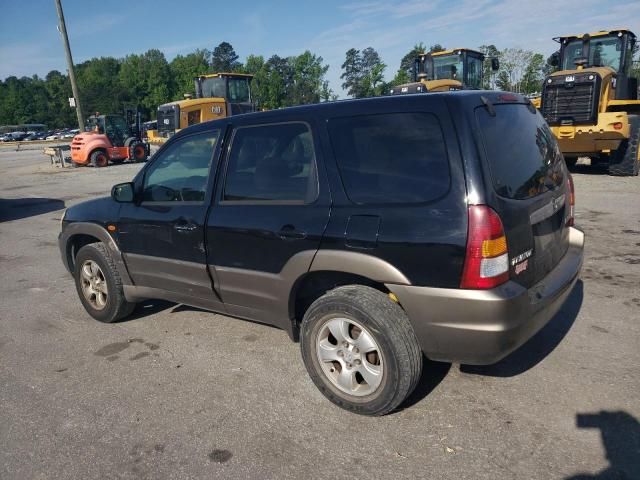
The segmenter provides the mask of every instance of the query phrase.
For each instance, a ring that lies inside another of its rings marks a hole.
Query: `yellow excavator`
[[[540,104],[540,110],[556,137],[568,165],[573,166],[579,157],[590,157],[592,163],[607,162],[609,174],[619,176],[638,175],[640,167],[640,104],[637,78],[631,77],[632,58],[637,36],[627,28],[576,35],[571,35],[554,38],[560,45],[560,50],[552,56],[552,63],[560,69],[544,79]]]
[[[483,85],[483,67],[485,55],[481,52],[465,48],[454,49],[420,54],[414,61],[412,82],[394,87],[390,91],[390,95],[448,91],[466,89],[481,89]],[[493,71],[499,70],[499,60],[491,57],[491,67]]]
[[[189,94],[185,95],[185,99],[161,105],[157,109],[157,129],[147,131],[147,140],[152,143],[161,144],[177,132],[182,129],[192,125],[233,115],[255,111],[255,105],[252,100],[251,89],[251,81],[253,76],[248,74],[230,73],[222,72],[202,75],[195,78],[195,99]]]

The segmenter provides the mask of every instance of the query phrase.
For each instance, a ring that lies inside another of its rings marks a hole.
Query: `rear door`
[[[207,223],[206,241],[209,259],[219,279],[222,298],[230,314],[287,327],[287,296],[295,277],[308,270],[328,221],[331,202],[325,174],[320,166],[321,156],[311,118],[296,116],[258,124],[239,120],[231,132],[225,157],[225,168],[218,182],[215,203]]]
[[[521,103],[496,103],[489,107],[476,107],[475,116],[480,132],[481,150],[484,154],[484,165],[489,174],[489,188],[493,187],[490,204],[498,212],[504,225],[510,261],[510,278],[526,287],[534,285],[554,268],[567,251],[569,230],[566,224],[570,209],[569,204],[568,173],[561,153],[553,135],[540,113],[531,106]]]

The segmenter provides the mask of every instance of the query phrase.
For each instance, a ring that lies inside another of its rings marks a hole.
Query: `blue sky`
[[[335,92],[341,94],[340,68],[346,49],[374,47],[387,65],[386,76],[392,78],[402,56],[416,43],[421,41],[428,45],[439,43],[449,48],[464,47],[474,48],[482,44],[494,43],[498,48],[518,47],[551,54],[557,45],[550,39],[557,35],[626,27],[640,35],[640,0],[540,0],[536,1],[498,0],[386,1],[368,0],[281,1],[261,2],[247,0],[218,2],[206,0],[193,1],[137,0],[63,0],[74,61],[78,63],[97,56],[121,57],[129,53],[140,53],[150,48],[160,48],[170,61],[175,55],[199,48],[212,48],[222,41],[230,42],[242,59],[249,54],[290,56],[308,49],[322,56],[330,66],[328,77]],[[44,75],[52,69],[65,70],[64,50],[56,27],[57,23],[54,0],[34,0],[24,1],[0,0],[0,80],[12,75]]]

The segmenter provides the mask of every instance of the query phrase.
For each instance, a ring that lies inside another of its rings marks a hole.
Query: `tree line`
[[[231,44],[222,42],[212,50],[198,49],[186,55],[179,55],[169,62],[160,50],[151,49],[144,53],[127,55],[123,58],[105,57],[95,58],[76,65],[76,75],[84,112],[119,113],[127,106],[139,106],[145,119],[154,119],[158,106],[169,101],[182,99],[185,94],[194,93],[193,77],[209,72],[234,72],[254,74],[252,89],[254,100],[259,108],[272,109],[338,99],[325,77],[329,67],[320,56],[308,51],[290,57],[248,55],[243,64]],[[11,76],[0,82],[0,124],[44,123],[53,128],[75,125],[75,113],[67,99],[72,96],[68,75],[54,69],[43,78],[36,76],[19,78]],[[410,82],[415,55],[427,51],[442,51],[444,47],[438,44],[428,46],[420,42],[412,48],[400,59],[399,67],[391,82],[384,81],[387,66],[372,46],[361,50],[353,48],[347,50],[342,68],[342,88],[353,98],[383,95],[393,86]],[[486,88],[495,88],[529,94],[539,91],[544,77],[553,70],[550,60],[539,53],[513,48],[498,50],[493,44],[478,47],[486,56],[484,80]],[[490,66],[490,57],[500,58],[500,71],[492,72]]]

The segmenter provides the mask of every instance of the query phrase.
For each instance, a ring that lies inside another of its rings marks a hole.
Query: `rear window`
[[[486,107],[477,107],[476,116],[483,137],[485,150],[491,173],[494,188],[500,196],[512,199],[524,199],[531,198],[555,188],[563,183],[562,155],[554,136],[541,115],[537,112],[532,112],[529,107],[521,104],[495,104],[495,116],[490,115]]]
[[[443,133],[437,117],[427,113],[391,113],[338,118],[330,120],[328,126],[332,145],[344,187],[350,200],[358,204],[395,203],[421,203],[437,199],[448,191],[450,180],[449,167]]]

